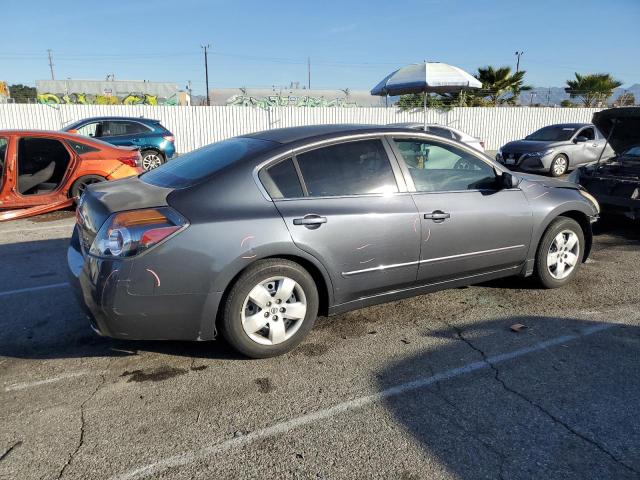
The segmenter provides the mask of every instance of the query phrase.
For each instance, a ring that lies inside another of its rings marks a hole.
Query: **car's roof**
[[[372,133],[405,132],[412,131],[410,129],[399,127],[372,125],[348,124],[330,124],[328,125],[314,125],[284,128],[268,130],[244,135],[241,137],[259,139],[284,144],[294,143],[303,140],[309,141],[318,138],[324,138],[334,136],[338,137],[343,136]]]
[[[587,126],[591,126],[594,124],[588,123],[560,123],[556,124],[548,125],[548,127],[555,127],[574,128],[579,128]]]
[[[85,140],[85,137],[80,137],[76,134],[69,133],[64,131],[49,130],[29,129],[11,129],[7,130],[0,130],[0,134],[13,135],[48,135],[73,139]]]
[[[77,124],[77,123],[94,121],[115,120],[136,121],[140,122],[144,122],[159,123],[159,120],[142,117],[113,116],[98,116],[92,117],[85,118],[72,122],[72,124]]]
[[[98,139],[81,136],[75,133],[71,133],[64,131],[47,130],[27,129],[13,129],[11,130],[0,130],[0,136],[5,135],[30,136],[49,136],[74,141],[80,143],[92,144],[101,146],[101,148],[114,148],[118,149],[122,147],[102,141]]]

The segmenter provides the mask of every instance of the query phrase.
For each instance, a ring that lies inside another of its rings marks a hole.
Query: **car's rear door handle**
[[[319,228],[322,224],[327,223],[327,218],[322,216],[316,215],[310,214],[312,215],[307,215],[302,218],[296,218],[292,221],[294,225],[303,225],[310,229]]]
[[[450,214],[446,212],[439,210],[432,211],[434,212],[424,214],[424,219],[427,219],[432,220],[436,223],[440,223],[449,218],[450,218]]]

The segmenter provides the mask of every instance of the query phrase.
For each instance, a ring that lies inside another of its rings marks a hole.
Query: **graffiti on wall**
[[[231,97],[226,101],[227,105],[236,106],[244,106],[257,107],[265,109],[272,107],[292,106],[301,107],[326,107],[349,108],[357,107],[356,102],[350,102],[345,99],[341,98],[328,99],[323,97],[301,96],[293,95],[283,95],[277,94],[264,97],[256,97],[244,94],[238,94]]]
[[[67,93],[63,94],[47,93],[37,94],[37,102],[44,104],[68,104],[91,105],[148,105],[152,106],[163,105],[178,105],[178,99],[176,94],[168,98],[161,98],[156,95],[152,95],[133,92],[123,96],[114,95],[110,94],[96,95],[84,93]]]

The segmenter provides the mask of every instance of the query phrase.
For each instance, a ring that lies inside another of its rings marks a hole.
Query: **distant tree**
[[[23,85],[24,84],[15,84],[9,86],[9,89],[11,97],[17,103],[29,103],[30,100],[35,102],[37,94],[36,88]]]
[[[603,73],[582,75],[576,72],[574,80],[567,80],[565,91],[569,94],[571,98],[579,98],[585,107],[594,107],[604,103],[613,93],[614,89],[622,85],[620,81],[616,80],[609,74]]]
[[[564,108],[568,108],[575,107],[576,105],[576,104],[567,99],[565,99],[560,102],[560,106]]]
[[[495,106],[504,103],[515,105],[519,96],[522,91],[526,91],[531,89],[529,85],[524,85],[524,76],[526,72],[523,70],[511,74],[511,68],[506,66],[497,68],[490,66],[478,68],[478,72],[475,76],[482,84],[482,88],[473,95],[487,99],[489,104]]]
[[[401,95],[396,105],[396,106],[402,110],[409,110],[424,107],[425,92],[411,94]],[[427,94],[427,108],[446,109],[451,108],[451,102],[449,98],[434,94]]]
[[[619,96],[617,100],[617,104],[620,106],[632,106],[636,104],[636,100],[633,92],[626,92]]]

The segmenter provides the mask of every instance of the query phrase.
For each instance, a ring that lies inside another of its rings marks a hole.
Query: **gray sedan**
[[[549,173],[553,176],[561,176],[575,167],[597,161],[600,156],[604,159],[611,157],[615,152],[607,145],[606,140],[593,124],[569,123],[547,126],[529,135],[522,140],[510,142],[499,149],[495,159],[513,170],[519,170],[537,173]]]
[[[233,347],[251,357],[280,355],[294,348],[311,329],[318,315],[330,315],[419,294],[510,276],[535,276],[544,288],[560,287],[571,281],[590,252],[592,223],[600,212],[596,200],[575,184],[513,173],[462,143],[409,129],[386,127],[324,125],[273,130],[225,140],[192,152],[136,178],[90,186],[79,201],[76,227],[67,253],[71,282],[97,333],[124,339],[213,340],[219,331]]]

